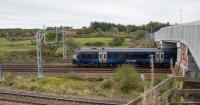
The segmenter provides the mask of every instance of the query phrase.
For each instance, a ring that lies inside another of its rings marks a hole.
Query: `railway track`
[[[106,102],[91,100],[85,99],[85,100],[83,99],[73,98],[61,96],[56,96],[40,95],[42,94],[38,95],[29,93],[21,93],[10,91],[11,92],[7,91],[0,91],[0,100],[11,102],[24,103],[28,104],[41,105],[68,105],[66,104],[75,105],[120,105],[120,104],[113,102]]]
[[[43,72],[54,73],[68,73],[72,72],[77,73],[75,72],[82,73],[112,73],[116,72],[116,67],[78,67],[71,65],[65,65],[61,64],[63,65],[57,64],[47,64],[43,65]],[[3,72],[37,72],[37,65],[26,65],[18,64],[12,65],[14,64],[10,64],[4,65],[6,64],[2,65],[1,66],[1,70],[2,68]],[[171,73],[171,72],[169,68],[155,68],[155,73]],[[137,69],[136,67],[136,71],[140,73],[150,73],[151,68],[138,67]]]

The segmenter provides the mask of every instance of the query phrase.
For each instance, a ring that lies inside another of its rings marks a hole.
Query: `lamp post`
[[[181,9],[179,10],[181,14],[181,25],[182,23],[182,14],[183,10]]]

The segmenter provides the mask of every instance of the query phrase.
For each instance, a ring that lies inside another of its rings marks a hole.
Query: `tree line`
[[[37,30],[33,29],[26,29],[14,28],[12,29],[0,29],[0,37],[2,38],[17,37],[31,37],[35,36],[35,31]]]
[[[83,28],[76,31],[76,33],[77,35],[82,34],[86,34],[99,33],[101,35],[105,34],[107,35],[110,31],[110,35],[111,34],[119,32],[125,32],[129,33],[132,32],[136,32],[138,30],[142,30],[149,33],[158,31],[161,28],[165,27],[170,26],[169,22],[165,23],[155,22],[149,22],[148,24],[138,25],[139,26],[133,25],[128,25],[116,24],[107,22],[103,22],[93,21],[95,22],[91,22],[89,27],[83,27]],[[14,28],[12,29],[0,29],[0,37],[2,38],[11,37],[31,37],[35,36],[36,29],[26,29]],[[67,27],[62,27],[66,30],[72,29],[73,31],[72,27],[65,26]],[[47,30],[55,30],[55,27],[47,27]]]
[[[138,30],[143,30],[150,33],[153,32],[151,33],[155,32],[164,27],[170,26],[171,25],[168,21],[167,23],[153,22],[152,21],[147,24],[139,25],[140,26],[132,25],[128,25],[116,24],[107,22],[103,22],[93,21],[95,22],[91,22],[89,27],[84,27],[76,33],[79,34],[89,34],[91,33],[103,31],[103,32],[112,31],[115,29],[116,30],[117,28],[117,31],[122,32],[134,32]]]

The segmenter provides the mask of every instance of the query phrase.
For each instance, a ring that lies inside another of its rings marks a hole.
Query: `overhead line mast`
[[[67,59],[66,52],[66,44],[65,37],[64,28],[62,27],[59,33],[60,33],[61,36],[62,34],[62,40],[60,41],[58,39],[58,32],[57,27],[55,31],[56,31],[55,36],[56,34],[56,41],[48,42],[46,40],[46,38],[48,30],[46,30],[45,25],[42,30],[37,30],[36,35],[36,41],[37,57],[37,67],[38,71],[37,76],[38,78],[42,78],[44,77],[42,67],[42,61],[43,63],[42,57],[42,53],[41,49],[42,43],[41,43],[44,37],[44,43],[48,43],[61,42],[63,45],[63,59]]]

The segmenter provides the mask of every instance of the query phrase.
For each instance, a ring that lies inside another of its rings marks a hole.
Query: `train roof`
[[[129,52],[132,51],[130,52],[135,51],[133,52],[138,51],[143,51],[147,52],[150,51],[148,52],[155,51],[162,51],[160,49],[156,48],[81,48],[83,49],[78,49],[75,51],[82,52],[92,52],[105,51],[109,51],[113,52],[118,51],[116,52],[120,51],[125,52]]]

